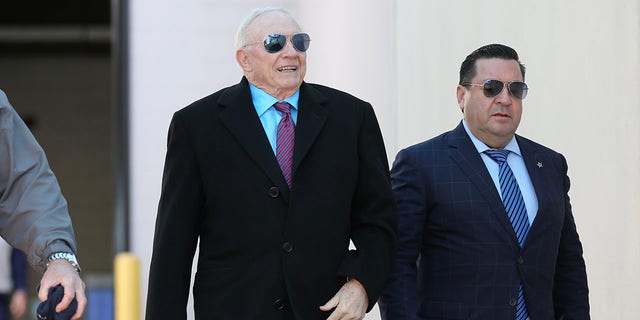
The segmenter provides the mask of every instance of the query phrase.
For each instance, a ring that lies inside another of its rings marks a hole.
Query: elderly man
[[[262,8],[254,11],[242,22],[238,32],[236,58],[245,75],[240,83],[212,94],[175,113],[170,127],[161,196],[156,224],[147,303],[146,319],[185,319],[193,255],[199,240],[199,257],[194,286],[195,314],[197,319],[301,319],[362,319],[366,311],[372,308],[385,282],[393,261],[397,224],[384,146],[378,124],[371,105],[343,92],[303,81],[306,70],[306,53],[311,40],[287,11],[277,8]],[[356,250],[349,250],[350,239]]]
[[[589,319],[589,307],[587,281],[581,245],[575,225],[568,194],[567,162],[561,154],[516,134],[528,88],[524,82],[525,70],[515,50],[499,43],[480,47],[471,53],[461,65],[457,99],[464,118],[455,129],[399,152],[392,171],[392,184],[398,207],[400,228],[398,254],[395,269],[380,301],[383,319],[395,320],[412,319],[484,319],[488,320],[535,319]]]

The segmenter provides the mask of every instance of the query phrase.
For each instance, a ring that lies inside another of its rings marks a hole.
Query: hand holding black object
[[[76,298],[73,299],[68,308],[60,312],[56,312],[55,309],[56,305],[59,304],[63,297],[64,293],[64,288],[60,285],[58,285],[49,289],[48,296],[47,300],[40,303],[37,308],[37,313],[38,319],[45,320],[70,320],[72,316],[76,313],[78,304]]]

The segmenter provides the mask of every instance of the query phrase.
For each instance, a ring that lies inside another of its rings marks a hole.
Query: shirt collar
[[[463,125],[466,132],[471,139],[474,145],[478,152],[482,154],[485,151],[493,148],[488,147],[485,143],[478,139],[470,130],[467,125],[465,120],[463,120]],[[504,149],[516,154],[522,156],[516,139],[514,135],[507,145],[504,148]]]
[[[257,112],[258,116],[262,116],[271,106],[281,100],[279,100],[265,92],[265,91],[249,83],[250,90],[252,98],[252,101]],[[299,94],[300,90],[298,89],[294,94],[284,99],[284,101],[288,102],[293,108],[297,110],[298,106]]]

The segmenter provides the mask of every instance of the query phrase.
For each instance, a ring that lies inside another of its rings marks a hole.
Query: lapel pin
[[[543,166],[542,162],[537,162],[537,164],[538,168],[542,168]]]

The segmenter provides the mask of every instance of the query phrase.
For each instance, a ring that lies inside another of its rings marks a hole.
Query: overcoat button
[[[282,247],[283,251],[287,253],[291,253],[293,250],[293,245],[289,242],[285,242]]]
[[[279,190],[278,188],[274,186],[275,187],[270,187],[268,192],[270,197],[275,198],[277,198],[279,195]]]
[[[277,310],[283,310],[285,306],[285,305],[284,301],[280,299],[276,299],[273,304],[273,307]]]

